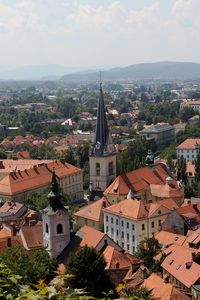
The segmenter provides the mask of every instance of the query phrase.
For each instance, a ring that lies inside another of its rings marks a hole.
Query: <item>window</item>
[[[114,231],[112,227],[111,229],[111,233],[112,235]]]
[[[62,234],[63,232],[63,228],[62,224],[58,224],[57,227],[57,234]]]
[[[48,223],[47,225],[46,223],[46,233],[49,233]]]
[[[122,248],[124,248],[124,241],[122,244]]]
[[[132,241],[135,242],[135,236],[133,234],[132,239]]]
[[[145,224],[142,224],[142,230],[145,230]]]
[[[135,247],[133,247],[133,254],[135,251]]]
[[[135,230],[135,227],[133,223],[132,226],[132,230]]]
[[[127,229],[129,229],[129,223],[127,223]]]
[[[108,232],[108,226],[106,226],[106,232]]]
[[[111,223],[113,223],[113,217],[111,217]]]
[[[113,162],[109,162],[109,176],[111,176],[115,173],[114,172]]]
[[[121,221],[121,225],[123,228],[124,224],[124,221]]]
[[[117,229],[116,231],[116,235],[118,236],[119,235],[119,231]]]
[[[108,222],[108,216],[106,216],[106,222]]]
[[[158,225],[161,226],[161,220],[158,220]]]
[[[117,226],[119,222],[117,218],[116,220],[116,224]]]
[[[151,222],[151,227],[154,228],[154,222]]]
[[[129,240],[129,233],[127,233],[127,240]]]
[[[121,237],[124,238],[124,232],[122,230],[121,235]]]
[[[100,163],[96,163],[96,176],[100,176]]]
[[[131,249],[130,248],[129,244],[127,244],[127,250]]]

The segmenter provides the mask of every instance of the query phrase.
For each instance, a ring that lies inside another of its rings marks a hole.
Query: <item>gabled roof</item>
[[[100,242],[105,236],[106,234],[99,231],[91,227],[87,226],[82,226],[76,234],[82,238],[80,245],[82,247],[86,246],[96,248],[97,246]]]
[[[173,245],[173,247],[170,247],[171,251],[167,257],[166,257],[161,265],[162,268],[164,269],[175,278],[185,286],[190,289],[193,284],[195,284],[200,278],[200,265],[193,261],[194,249],[186,248],[182,246],[177,245]],[[191,266],[187,267],[187,263],[191,264],[189,265]]]
[[[186,140],[181,143],[181,144],[176,147],[176,149],[195,149],[198,144],[199,146],[200,142],[200,138],[187,138]]]
[[[152,217],[159,209],[161,215],[168,213],[173,209],[178,207],[174,200],[172,199],[161,200],[156,202],[152,203],[145,204],[145,203],[136,199],[124,199],[118,203],[111,206],[107,208],[103,209],[103,211],[108,213],[122,216],[129,219],[139,219],[148,218]]]
[[[115,269],[128,268],[132,266],[134,264],[138,264],[138,266],[141,262],[141,260],[131,255],[129,255],[123,251],[120,251],[111,246],[108,245],[104,250],[102,253],[106,261],[107,265],[106,264],[106,269]]]
[[[5,195],[10,195],[10,196],[30,190],[36,189],[40,187],[46,186],[51,183],[52,175],[53,170],[55,170],[56,176],[60,178],[73,174],[81,172],[81,169],[67,163],[63,163],[58,160],[46,164],[42,164],[29,169],[25,169],[24,171],[13,172],[9,174],[0,180],[0,194]]]
[[[93,220],[99,222],[101,219],[103,215],[102,214],[102,210],[104,206],[104,205],[109,206],[109,205],[105,198],[102,198],[102,199],[95,201],[95,202],[88,205],[84,207],[78,211],[74,213],[74,216],[79,217],[80,217]]]
[[[189,300],[190,298],[183,293],[172,285],[171,283],[165,283],[163,279],[156,274],[152,273],[147,279],[145,279],[142,285],[142,287],[144,287],[151,291],[153,296],[155,299],[164,300]]]
[[[166,180],[166,179],[169,175],[165,169],[160,165],[157,165],[154,171],[150,167],[146,166],[119,176],[115,179],[113,183],[105,190],[104,195],[110,194],[115,195],[127,195],[130,190],[130,189],[134,192],[136,193],[140,191],[149,189],[150,185],[153,184],[161,185],[165,184]]]
[[[150,190],[152,195],[157,197],[170,198],[170,197],[175,198],[179,198],[184,196],[183,190],[182,189],[175,186],[173,187],[166,183],[166,184],[159,185],[157,184],[151,184],[150,186]]]

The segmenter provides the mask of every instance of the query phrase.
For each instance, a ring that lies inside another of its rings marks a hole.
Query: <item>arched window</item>
[[[46,233],[49,233],[49,230],[47,222],[46,225]]]
[[[63,228],[62,224],[58,224],[57,227],[57,234],[62,234],[63,232]]]

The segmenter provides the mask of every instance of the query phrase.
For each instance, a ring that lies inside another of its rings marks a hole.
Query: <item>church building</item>
[[[96,129],[93,143],[90,150],[89,164],[90,170],[90,186],[91,200],[94,200],[100,198],[105,190],[112,182],[116,177],[116,154],[114,146],[112,142],[108,127],[106,116],[104,101],[102,86],[100,82],[100,92],[98,104],[97,118],[96,125]]]

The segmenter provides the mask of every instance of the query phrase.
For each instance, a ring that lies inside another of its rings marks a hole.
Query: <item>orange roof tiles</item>
[[[81,169],[67,163],[63,163],[57,160],[46,164],[42,164],[36,167],[31,168],[23,171],[14,172],[6,176],[0,180],[0,194],[3,195],[10,195],[10,196],[30,190],[33,190],[50,184],[52,177],[52,171],[55,170],[56,176],[60,178],[73,174],[81,172]]]
[[[9,212],[13,214],[16,214],[23,206],[24,208],[24,204],[16,202],[15,203],[10,201],[6,201],[0,208],[0,214],[2,213]]]
[[[163,231],[158,232],[155,236],[159,243],[160,244],[164,245],[165,247],[170,245],[172,244],[183,245],[186,239],[186,237],[182,235],[176,234],[169,232],[165,231],[161,230]]]
[[[182,189],[177,187],[173,187],[167,184],[161,185],[151,184],[150,187],[151,193],[153,196],[167,198],[171,198],[169,197],[176,198],[183,198],[184,194],[183,190]]]
[[[6,228],[1,228],[0,231],[0,239],[3,238],[10,237],[12,235],[10,230],[4,229]]]
[[[102,208],[103,208],[105,203],[107,203],[105,199],[103,198],[99,200],[94,202],[94,203],[88,205],[84,207],[78,211],[74,213],[74,216],[79,217],[81,217],[93,220],[99,222],[103,217]]]
[[[173,209],[178,207],[174,200],[172,199],[161,200],[153,203],[150,203],[146,204],[136,199],[125,199],[118,203],[111,206],[107,208],[104,208],[103,211],[106,212],[113,214],[120,215],[127,218],[132,219],[141,219],[146,218],[154,216],[153,215],[157,210],[162,208],[163,212],[163,214],[168,213]]]
[[[142,287],[144,287],[151,291],[153,296],[155,299],[164,300],[189,300],[190,298],[181,292],[170,283],[165,283],[163,279],[156,274],[152,273],[147,279],[145,279],[142,285]]]
[[[25,242],[29,250],[33,249],[42,248],[43,246],[43,234],[42,223],[40,222],[38,223],[34,225],[25,225],[21,227],[21,231],[23,236],[23,240],[25,240]]]
[[[91,227],[87,226],[84,226],[80,228],[79,231],[80,232],[83,234],[81,243],[80,244],[81,247],[87,246],[91,247],[96,248],[97,246],[103,238],[104,238],[105,234]]]
[[[161,265],[163,269],[164,269],[175,278],[185,286],[190,289],[193,284],[195,284],[200,278],[200,265],[193,261],[193,257],[194,249],[186,248],[182,246],[177,245],[173,245],[171,253],[166,257]],[[185,263],[190,263],[191,261],[191,265],[188,269]]]
[[[178,149],[195,149],[196,147],[196,145],[200,144],[200,138],[189,138],[187,139],[175,148]]]

